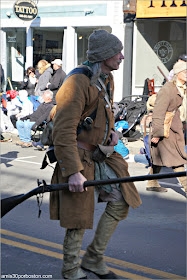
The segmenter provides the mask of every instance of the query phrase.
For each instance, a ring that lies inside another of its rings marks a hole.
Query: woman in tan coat
[[[121,62],[124,58],[121,52],[123,47],[121,41],[115,36],[104,30],[98,30],[90,35],[87,54],[89,60],[80,67],[91,71],[91,78],[82,73],[77,73],[73,74],[66,79],[58,92],[56,97],[57,103],[56,113],[54,121],[53,138],[55,153],[58,162],[53,175],[52,183],[56,183],[69,182],[69,189],[50,194],[50,215],[51,219],[60,220],[60,225],[66,228],[66,232],[63,252],[64,256],[62,272],[63,277],[67,279],[80,279],[87,278],[85,272],[81,269],[79,253],[81,248],[84,230],[93,228],[94,202],[94,188],[90,187],[85,191],[82,184],[87,180],[116,177],[122,177],[129,176],[127,164],[120,154],[114,152],[114,147],[118,142],[118,137],[114,130],[114,118],[111,108],[113,96],[113,78],[110,72],[118,69]],[[125,183],[118,185],[109,185],[99,189],[99,200],[107,203],[106,208],[98,224],[94,239],[82,260],[82,268],[89,270],[97,274],[100,278],[111,279],[118,278],[115,274],[109,271],[103,259],[104,253],[109,240],[119,222],[127,217],[129,206],[135,208],[139,206],[141,202],[139,195],[133,183]]]
[[[182,61],[175,63],[173,68],[174,72],[174,76],[173,80],[165,84],[159,92],[156,99],[154,106],[152,120],[152,128],[150,142],[150,149],[152,164],[152,168],[150,174],[160,173],[161,166],[172,167],[175,172],[185,171],[184,164],[187,163],[187,155],[185,152],[185,142],[183,128],[181,117],[183,120],[186,108],[186,92],[187,70],[187,63]],[[171,125],[168,138],[164,138],[164,121],[166,112],[175,112]],[[152,180],[148,182],[146,190],[151,191],[165,192],[168,190],[160,186],[157,180]],[[181,184],[184,188],[186,192],[187,189],[186,177],[180,177],[179,180]]]

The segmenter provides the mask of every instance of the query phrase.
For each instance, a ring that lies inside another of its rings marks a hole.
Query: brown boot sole
[[[165,188],[161,187],[147,187],[146,190],[149,191],[162,192],[166,192],[169,191]]]
[[[25,144],[21,145],[22,148],[26,148],[33,147],[32,143],[23,143]]]

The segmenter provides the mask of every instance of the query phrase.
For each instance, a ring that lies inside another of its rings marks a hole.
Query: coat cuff
[[[156,130],[154,128],[152,132],[153,137],[164,137],[164,128],[160,128]]]

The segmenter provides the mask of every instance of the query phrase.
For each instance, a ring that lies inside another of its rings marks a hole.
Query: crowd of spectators
[[[25,76],[22,82],[20,82],[19,90],[10,90],[5,93],[2,92],[1,96],[0,117],[0,127],[1,139],[3,139],[3,133],[8,132],[19,135],[20,140],[18,144],[20,143],[22,147],[31,147],[32,145],[31,137],[36,131],[38,127],[47,122],[50,111],[55,104],[56,106],[56,94],[58,90],[61,86],[65,78],[66,74],[62,69],[62,59],[56,59],[50,63],[48,61],[41,59],[38,63],[36,68],[32,67],[28,67],[26,71]],[[1,86],[4,82],[4,72],[1,65]]]

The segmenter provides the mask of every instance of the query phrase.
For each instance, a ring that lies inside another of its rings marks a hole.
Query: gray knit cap
[[[123,48],[122,42],[114,35],[110,33],[105,30],[96,30],[89,36],[88,40],[88,44],[87,57],[89,61],[93,63],[102,61],[112,57],[121,51]]]

